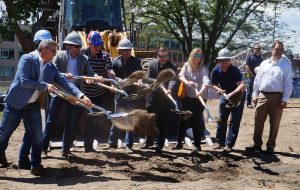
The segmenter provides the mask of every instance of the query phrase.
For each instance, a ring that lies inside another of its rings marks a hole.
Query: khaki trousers
[[[274,149],[276,145],[276,140],[282,115],[283,110],[280,106],[282,98],[282,94],[280,93],[268,93],[260,92],[258,98],[258,100],[255,113],[255,123],[254,136],[253,138],[254,142],[254,146],[259,147],[261,147],[263,143],[262,138],[264,128],[264,124],[268,115],[269,115],[269,119],[270,127],[269,137],[266,145],[268,149],[269,148]]]

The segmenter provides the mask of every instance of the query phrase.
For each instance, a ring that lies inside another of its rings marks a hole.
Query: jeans
[[[108,137],[108,142],[110,145],[117,146],[119,136],[120,132],[120,129],[119,129],[115,126],[113,124],[110,130],[109,139]],[[132,102],[120,98],[117,103],[116,110],[117,112],[126,110],[128,112],[133,110]],[[130,148],[132,148],[134,140],[134,137],[133,132],[126,130],[125,141],[125,145]]]
[[[79,107],[80,106],[73,105],[62,99],[58,97],[53,97],[55,98],[51,98],[49,114],[48,115],[44,131],[43,132],[43,150],[47,150],[49,146],[50,140],[52,136],[55,133],[54,128],[55,130],[54,125],[56,120],[56,116],[62,106],[67,106],[66,119],[65,119],[63,135],[63,146],[62,150],[66,152],[69,152],[73,141],[76,129],[76,125],[79,119],[80,114],[83,108]]]
[[[18,126],[22,118],[24,123],[25,128],[25,132],[23,140],[19,154],[19,163],[23,164],[28,166],[30,163],[32,168],[36,168],[41,167],[42,138],[42,124],[40,108],[38,103],[27,104],[23,109],[18,110],[13,108],[8,105],[5,105],[2,121],[0,127],[0,157],[5,157],[5,151],[7,148],[9,140],[11,136],[14,131]],[[30,152],[30,146],[31,148],[31,161],[29,162],[28,156]]]
[[[222,96],[220,100],[219,109],[219,113],[220,121],[217,126],[216,139],[217,143],[221,145],[225,145],[230,147],[231,148],[234,146],[237,138],[240,126],[240,124],[242,117],[245,99],[245,94],[244,92],[241,102],[239,106],[230,108],[226,107],[226,99]],[[227,123],[230,113],[231,115],[231,120],[229,124],[228,134],[226,139],[227,126]]]
[[[253,90],[254,78],[249,78],[249,83],[247,89],[247,105],[251,105],[252,96]]]

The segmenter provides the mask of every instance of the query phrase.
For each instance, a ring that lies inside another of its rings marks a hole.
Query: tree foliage
[[[211,70],[214,66],[213,61],[221,48],[228,47],[233,47],[233,43],[237,44],[246,43],[245,39],[250,38],[256,40],[270,35],[273,30],[274,18],[272,15],[267,15],[265,11],[268,7],[271,11],[274,6],[281,7],[299,7],[299,0],[288,0],[284,1],[274,0],[273,1],[267,0],[167,0],[163,1],[151,0],[129,0],[127,2],[137,16],[149,20],[158,25],[165,31],[170,34],[181,43],[183,51],[186,57],[193,48],[192,43],[194,39],[200,39],[201,43],[199,45],[203,50],[205,57],[205,63],[209,65]]]
[[[1,0],[4,2],[6,9],[3,13],[3,23],[1,31],[3,32],[8,29],[14,32],[19,40],[19,41],[24,52],[29,52],[35,48],[33,41],[32,43],[33,35],[39,26],[37,25],[41,26],[45,25],[49,17],[54,12],[46,11],[52,9],[54,10],[58,10],[58,4],[59,0],[43,0],[39,1],[17,0]],[[27,32],[26,29],[21,28],[19,24],[30,25],[32,30]],[[37,23],[37,17],[40,18]],[[44,9],[48,9],[45,11],[41,11]],[[28,35],[29,32],[32,35]]]

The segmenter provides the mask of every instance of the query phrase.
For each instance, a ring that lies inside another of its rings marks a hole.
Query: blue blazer
[[[18,66],[16,74],[14,80],[11,85],[5,99],[6,104],[16,109],[20,109],[24,108],[29,100],[33,94],[35,90],[46,91],[48,83],[53,84],[54,82],[62,86],[65,90],[73,95],[78,97],[82,95],[81,91],[74,85],[61,75],[53,63],[48,63],[44,71],[43,78],[44,76],[44,82],[39,82],[40,69],[40,65],[39,58],[36,51],[31,53],[25,54],[21,57]]]

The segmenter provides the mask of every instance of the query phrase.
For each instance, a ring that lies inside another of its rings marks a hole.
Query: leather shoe
[[[9,164],[5,156],[4,157],[0,157],[0,164],[3,166],[1,167],[5,167],[9,166]]]
[[[274,149],[269,147],[268,146],[265,153],[269,155],[275,154],[274,153]]]
[[[248,146],[250,147],[246,147],[245,150],[251,152],[257,152],[262,151],[261,147],[253,146]]]
[[[72,156],[71,152],[69,151],[62,151],[62,156],[68,159],[69,158]]]
[[[172,150],[179,150],[183,149],[183,145],[178,143],[177,142],[176,146],[173,147]]]
[[[35,176],[44,176],[45,178],[46,175],[43,167],[41,166],[42,167],[32,168],[31,170],[31,174]]]
[[[158,154],[162,154],[162,148],[161,148],[157,146],[155,148],[155,153]]]
[[[85,148],[85,153],[94,152],[98,152],[93,148]]]

